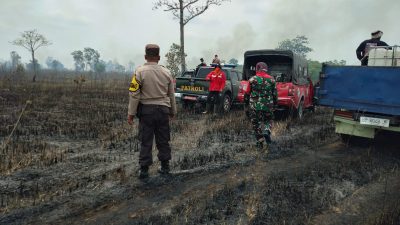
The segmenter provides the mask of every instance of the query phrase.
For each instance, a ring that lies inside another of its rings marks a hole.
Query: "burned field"
[[[0,139],[2,144],[0,154],[0,224],[372,224],[400,224],[400,157],[398,137],[383,138],[375,143],[365,143],[357,146],[343,144],[335,133],[330,109],[319,109],[314,113],[307,113],[302,121],[292,120],[278,121],[274,124],[273,133],[274,142],[267,153],[257,151],[254,145],[251,127],[242,110],[238,109],[223,117],[181,112],[172,122],[172,136],[173,158],[171,165],[173,173],[169,176],[158,176],[155,170],[159,163],[156,158],[148,180],[144,182],[137,179],[139,145],[136,124],[132,127],[126,124],[127,95],[126,86],[113,82],[98,83],[80,87],[59,83],[26,85],[12,88],[0,87]]]

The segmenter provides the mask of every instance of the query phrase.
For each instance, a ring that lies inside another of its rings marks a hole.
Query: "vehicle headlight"
[[[180,93],[175,93],[175,97],[177,98],[181,98],[182,96],[182,94]]]

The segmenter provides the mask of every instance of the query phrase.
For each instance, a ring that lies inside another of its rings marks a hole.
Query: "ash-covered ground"
[[[156,171],[159,164],[154,150],[154,161],[148,181],[141,181],[137,179],[138,159],[138,143],[137,125],[129,126],[126,122],[128,95],[126,90],[108,85],[88,85],[81,88],[62,84],[33,84],[35,85],[0,89],[0,140],[2,144],[0,154],[0,224],[358,224],[391,225],[400,224],[400,136],[382,133],[374,142],[360,141],[344,144],[335,133],[331,109],[319,108],[313,113],[307,112],[303,120],[282,120],[274,122],[273,133],[274,143],[270,145],[268,151],[259,151],[255,148],[253,134],[250,123],[240,107],[225,116],[202,115],[183,111],[171,122],[173,157],[171,164],[173,173],[169,176],[159,176]],[[21,118],[14,132],[12,131],[21,114]]]

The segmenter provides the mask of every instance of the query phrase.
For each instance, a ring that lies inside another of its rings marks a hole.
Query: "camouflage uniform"
[[[264,71],[257,71],[256,75],[250,78],[249,82],[251,90],[250,91],[250,118],[254,129],[258,147],[262,147],[262,144],[264,137],[267,143],[271,142],[270,136],[271,132],[271,121],[274,117],[273,110],[274,103],[275,105],[277,101],[277,92],[275,82],[273,78]],[[264,130],[262,130],[262,121],[264,124]]]

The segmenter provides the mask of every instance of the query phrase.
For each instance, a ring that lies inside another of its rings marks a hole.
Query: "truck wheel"
[[[229,95],[230,94],[225,93],[222,100],[221,104],[222,108],[222,113],[228,113],[230,111],[231,107],[231,99]]]
[[[304,110],[303,108],[304,102],[305,101],[301,100],[297,109],[298,110],[294,110],[293,115],[293,117],[301,120],[303,118]]]
[[[350,135],[346,134],[340,134],[342,143],[343,143],[350,146],[363,147],[367,147],[371,145],[373,141],[373,139],[371,139],[355,136]]]
[[[347,134],[340,134],[341,139],[344,144],[349,144],[351,140],[351,137],[353,137]]]

